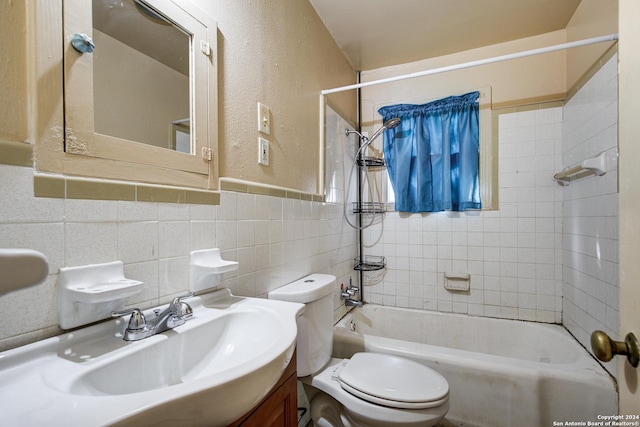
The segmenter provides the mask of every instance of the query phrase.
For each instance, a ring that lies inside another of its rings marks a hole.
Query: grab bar
[[[563,185],[568,185],[569,182],[594,174],[600,176],[604,175],[606,172],[606,152],[601,152],[599,155],[585,160],[575,166],[565,169],[560,172],[555,174],[553,178],[555,180]]]

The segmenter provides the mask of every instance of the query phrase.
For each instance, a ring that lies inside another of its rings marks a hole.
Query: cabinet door
[[[296,374],[292,375],[263,402],[251,415],[240,424],[243,427],[292,427],[297,426],[297,379]]]
[[[64,0],[65,59],[64,64],[65,139],[64,150],[67,155],[87,157],[106,161],[107,170],[121,164],[126,168],[136,170],[136,176],[122,176],[122,179],[162,183],[174,182],[178,185],[208,188],[212,167],[211,160],[217,149],[217,116],[215,91],[216,79],[216,25],[208,16],[195,16],[187,3],[180,5],[172,0],[145,0],[145,10],[167,18],[164,24],[154,25],[160,29],[171,28],[183,36],[170,43],[170,37],[151,29],[143,31],[136,24],[114,28],[119,20],[114,18],[98,26],[96,15],[92,15],[92,2],[85,0]],[[71,40],[79,33],[86,33],[95,40],[95,52],[81,53],[71,47]],[[127,16],[135,16],[144,22],[150,20],[134,9]],[[118,8],[140,6],[140,2],[122,2]],[[166,46],[175,44],[181,48],[175,52]],[[162,177],[167,172],[173,174],[171,180]],[[96,171],[94,176],[110,178]],[[75,174],[81,174],[75,170],[65,171]],[[161,57],[169,51],[175,54]],[[125,170],[116,176],[126,175]]]

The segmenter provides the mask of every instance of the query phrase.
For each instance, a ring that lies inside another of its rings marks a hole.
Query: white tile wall
[[[388,264],[385,274],[365,287],[365,297],[367,301],[389,305],[497,317],[545,322],[562,322],[561,280],[562,267],[562,189],[552,180],[553,172],[561,166],[561,139],[562,107],[500,115],[499,166],[499,211],[448,212],[424,214],[389,213],[381,224],[372,227],[365,232],[366,253],[385,256]],[[446,271],[471,274],[470,292],[453,292],[444,288],[444,275]]]
[[[236,295],[265,297],[268,291],[308,274],[319,272],[337,275],[339,283],[346,283],[352,274],[353,259],[356,255],[356,232],[345,224],[342,217],[342,195],[344,191],[344,158],[340,160],[345,124],[334,112],[331,116],[334,125],[327,130],[328,151],[335,154],[334,162],[328,165],[327,178],[332,180],[332,191],[340,196],[330,203],[324,203],[222,191],[220,206],[33,198],[33,171],[29,168],[0,165],[0,247],[32,248],[44,252],[50,263],[50,274],[45,284],[0,296],[0,310],[8,321],[0,322],[0,351],[60,333],[57,324],[57,280],[60,267],[107,262],[119,259],[125,262],[125,275],[145,282],[144,291],[126,301],[128,305],[148,308],[167,302],[174,296],[187,293],[189,284],[189,254],[191,250],[218,247],[222,249],[223,258],[240,262],[239,270],[224,276],[222,285],[231,289]],[[336,317],[344,312],[336,289]]]
[[[365,231],[366,253],[387,257],[388,267],[384,274],[373,277],[365,284],[365,300],[379,304],[545,322],[561,322],[589,349],[589,336],[594,329],[601,329],[614,336],[618,336],[618,207],[617,184],[617,57],[613,56],[563,108],[552,108],[501,115],[499,122],[499,211],[421,214],[388,213],[384,221]],[[563,188],[552,180],[553,174],[601,152],[607,153],[608,167],[606,175],[576,181]],[[465,272],[471,274],[470,293],[457,293],[444,289],[444,271]],[[615,376],[616,368],[610,363],[610,370]]]
[[[618,205],[617,182],[617,56],[613,56],[565,106],[565,120],[563,126],[563,166],[568,167],[602,152],[607,153],[608,165],[606,175],[599,177],[590,177],[573,182],[564,189],[563,263],[564,324],[586,348],[590,348],[590,334],[598,328],[613,336],[618,336],[619,311],[618,266]],[[617,363],[609,362],[606,367],[615,375]]]

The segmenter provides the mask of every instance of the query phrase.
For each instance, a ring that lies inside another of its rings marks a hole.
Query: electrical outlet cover
[[[258,152],[258,163],[267,166],[269,165],[269,141],[263,138],[259,137]]]

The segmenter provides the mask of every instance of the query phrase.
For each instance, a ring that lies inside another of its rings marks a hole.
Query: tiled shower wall
[[[562,190],[551,178],[560,165],[562,107],[557,107],[502,115],[499,122],[499,209],[492,211],[447,212],[423,214],[388,213],[383,221],[365,231],[366,253],[385,256],[388,267],[383,277],[374,277],[365,287],[365,300],[381,304],[475,315],[559,323],[562,318],[561,278],[562,270],[561,228]],[[444,272],[470,273],[470,292],[451,291],[444,288]]]
[[[590,333],[599,328],[613,337],[619,336],[618,232],[617,153],[617,56],[613,55],[565,106],[563,132],[563,165],[567,167],[604,152],[607,159],[606,175],[598,177],[593,176],[573,182],[564,189],[563,242],[564,253],[563,260],[563,323],[582,344],[589,348]],[[607,367],[612,373],[616,372],[616,362],[609,362]]]
[[[364,300],[386,305],[544,322],[563,323],[588,348],[590,332],[598,328],[618,337],[618,251],[617,136],[617,59],[614,54],[564,106],[499,115],[499,210],[455,213],[408,214],[393,212],[364,232],[365,253],[386,257],[388,267],[384,273],[370,275],[365,284]],[[552,179],[554,173],[601,152],[606,152],[608,162],[607,173],[600,177],[589,177],[562,187]],[[471,276],[469,292],[457,292],[444,289],[444,272],[467,273]]]
[[[187,293],[189,285],[189,254],[191,250],[218,247],[222,249],[223,258],[240,261],[239,270],[225,275],[222,285],[230,288],[236,295],[265,297],[268,291],[308,274],[316,272],[335,274],[340,282],[349,281],[356,252],[356,234],[342,219],[342,209],[343,161],[338,156],[342,149],[340,138],[328,138],[328,149],[338,155],[328,167],[328,176],[337,176],[332,185],[338,196],[332,203],[325,203],[223,191],[219,206],[157,203],[33,198],[33,169],[0,164],[0,247],[29,248],[43,252],[50,262],[50,276],[42,285],[0,296],[0,309],[6,321],[0,323],[0,351],[60,333],[57,323],[57,283],[59,268],[120,260],[125,262],[125,276],[145,282],[143,292],[126,300],[128,305],[149,308],[169,301],[173,296]],[[341,316],[343,310],[336,287],[336,317]],[[331,168],[341,169],[333,174]]]

